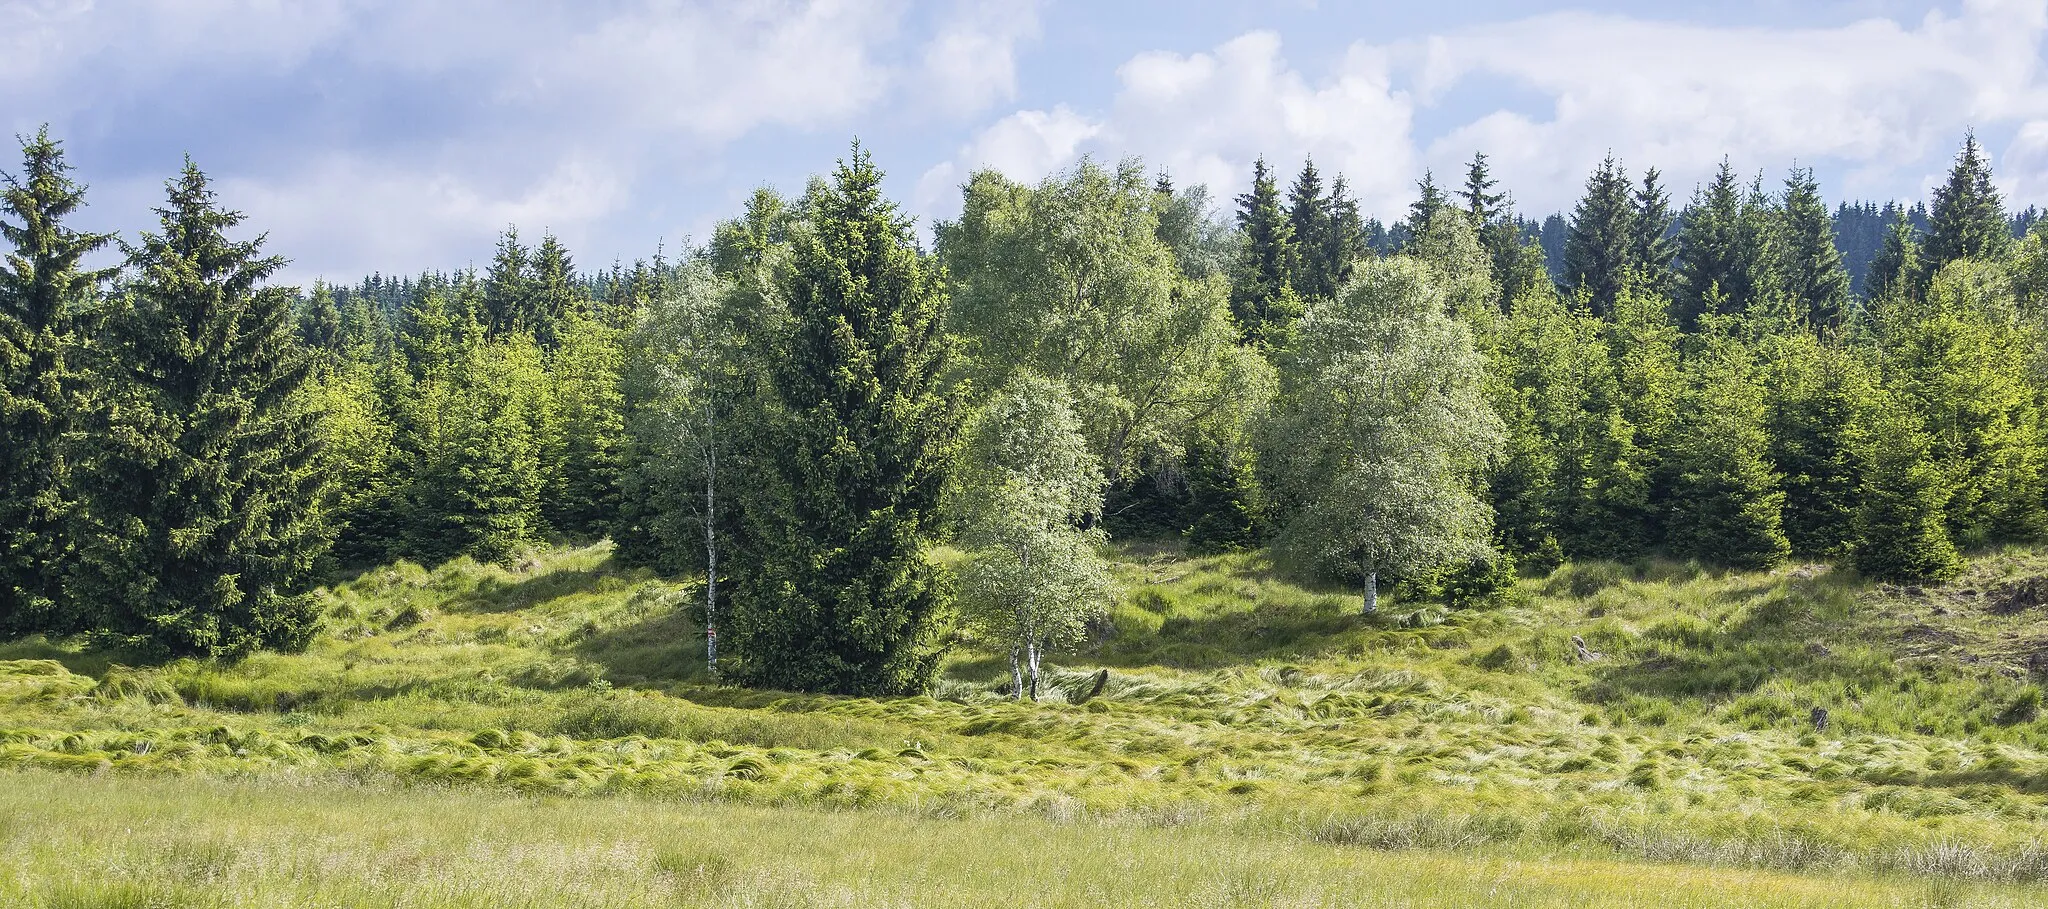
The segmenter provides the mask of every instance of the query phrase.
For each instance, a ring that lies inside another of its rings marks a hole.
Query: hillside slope
[[[1061,821],[1180,825],[1370,848],[1485,848],[1787,869],[1900,873],[2023,883],[2048,882],[2048,730],[2032,675],[2048,663],[2048,558],[2024,551],[1983,556],[1961,582],[1929,590],[1873,587],[1816,566],[1722,576],[1679,565],[1574,565],[1524,583],[1524,604],[1462,613],[1396,601],[1375,621],[1358,617],[1350,594],[1292,583],[1260,553],[1193,559],[1159,546],[1119,550],[1124,601],[1083,651],[1063,656],[1043,703],[1004,700],[1004,663],[963,640],[933,696],[880,702],[717,687],[704,677],[688,588],[612,567],[602,546],[549,552],[510,569],[459,561],[431,571],[404,564],[373,570],[325,593],[329,628],[306,654],[263,654],[234,665],[123,666],[122,654],[33,639],[0,646],[0,768],[478,787],[546,795],[618,795],[808,808],[877,807],[950,817],[1027,813]],[[1081,703],[1101,668],[1110,672],[1100,695]]]

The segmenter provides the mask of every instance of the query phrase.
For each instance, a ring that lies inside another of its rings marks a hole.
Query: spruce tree
[[[944,330],[948,300],[938,269],[921,257],[909,226],[880,192],[881,174],[858,144],[829,181],[815,183],[805,203],[809,224],[792,234],[789,264],[777,280],[789,321],[783,349],[767,370],[765,394],[750,460],[751,480],[730,626],[734,677],[753,685],[860,695],[911,694],[928,687],[937,666],[946,596],[924,550],[939,527],[939,506],[957,432],[957,395],[946,377],[951,347]]]
[[[544,349],[552,350],[559,344],[563,323],[573,312],[587,309],[585,295],[577,284],[577,276],[568,249],[552,234],[545,234],[540,244],[533,250],[529,279],[529,300],[526,312],[527,327]]]
[[[1736,314],[1745,311],[1756,296],[1756,265],[1746,224],[1747,202],[1730,163],[1724,160],[1712,183],[1697,192],[1686,212],[1678,241],[1679,260],[1673,312],[1682,330],[1694,331],[1701,316],[1711,313]]]
[[[1280,202],[1279,193],[1267,163],[1261,158],[1254,162],[1254,178],[1250,192],[1238,197],[1237,224],[1245,239],[1232,277],[1230,308],[1242,338],[1249,343],[1279,343],[1300,312],[1302,304],[1293,289],[1299,259],[1291,226]]]
[[[1717,564],[1747,569],[1768,568],[1781,563],[1791,550],[1782,528],[1784,494],[1767,459],[1769,439],[1765,429],[1765,394],[1754,378],[1749,355],[1741,341],[1715,331],[1700,342],[1700,349],[1687,366],[1686,386],[1664,458],[1672,478],[1665,539],[1674,554]]]
[[[1524,240],[1507,193],[1493,191],[1499,182],[1492,177],[1484,153],[1476,153],[1468,168],[1465,185],[1458,193],[1476,232],[1479,243],[1489,257],[1489,270],[1498,295],[1498,307],[1505,312],[1509,302],[1519,294],[1536,287],[1539,279],[1546,277],[1540,247],[1532,249]]]
[[[1901,303],[1918,287],[1922,267],[1919,241],[1904,208],[1899,208],[1886,230],[1882,247],[1872,260],[1866,286],[1870,301],[1886,301],[1894,305]]]
[[[234,242],[226,236],[243,218],[218,206],[203,174],[188,161],[182,175],[168,183],[169,205],[159,210],[162,233],[147,233],[128,253],[134,281],[108,327],[101,391],[82,437],[79,557],[70,596],[101,608],[104,628],[143,639],[172,654],[235,655],[260,647],[302,647],[317,629],[318,610],[304,590],[327,540],[321,509],[326,478],[319,462],[317,415],[301,396],[309,365],[294,337],[291,289],[259,286],[284,260],[261,255],[261,240]]]
[[[553,530],[582,540],[600,537],[615,519],[620,505],[620,455],[624,442],[622,375],[624,353],[620,331],[591,314],[574,312],[560,324],[558,348],[550,355],[548,378],[554,389],[560,428],[550,459],[551,475],[542,513]]]
[[[1409,216],[1407,220],[1407,230],[1412,237],[1430,228],[1430,221],[1436,221],[1436,213],[1451,203],[1444,195],[1444,191],[1436,187],[1436,174],[1423,170],[1420,180],[1415,180],[1415,201],[1409,204]]]
[[[77,361],[80,323],[97,305],[97,297],[108,273],[79,267],[83,257],[108,244],[110,236],[75,231],[63,222],[83,204],[84,189],[70,180],[60,144],[49,137],[47,127],[22,143],[23,171],[8,177],[0,201],[0,233],[14,248],[0,267],[0,638],[31,631],[65,632],[78,629],[82,615],[58,608],[68,559],[65,524],[69,510],[64,435],[73,423],[82,378]]]
[[[1566,252],[1565,285],[1584,294],[1594,314],[1608,314],[1630,278],[1629,272],[1635,260],[1636,205],[1626,173],[1610,154],[1596,169],[1587,182],[1585,194],[1574,209]]]
[[[500,236],[492,263],[487,273],[483,302],[485,312],[479,317],[491,335],[500,336],[521,331],[531,332],[533,328],[531,313],[533,291],[530,273],[530,253],[519,241],[517,227],[508,227]]]
[[[1784,197],[1778,211],[1777,273],[1780,285],[1795,315],[1814,331],[1821,332],[1840,324],[1849,301],[1849,277],[1834,239],[1833,224],[1810,168],[1794,168],[1787,178]]]
[[[1676,255],[1676,243],[1671,234],[1674,221],[1668,193],[1659,183],[1660,173],[1654,166],[1646,171],[1642,183],[1633,196],[1634,214],[1631,226],[1630,267],[1643,292],[1661,297],[1670,291],[1674,278],[1671,268]]]
[[[1897,406],[1874,407],[1855,522],[1856,538],[1850,561],[1859,572],[1871,577],[1894,581],[1945,580],[1959,573],[1963,563],[1948,530],[1943,507],[1950,493],[1942,471],[1931,456],[1929,439],[1910,415]]]
[[[1768,336],[1761,344],[1771,465],[1785,494],[1782,525],[1794,553],[1830,559],[1846,553],[1855,536],[1854,521],[1860,495],[1860,472],[1871,405],[1877,398],[1877,387],[1869,367],[1850,349],[1823,343],[1807,332]]]
[[[299,333],[301,341],[312,350],[329,353],[336,351],[342,346],[342,317],[331,290],[323,281],[316,281],[313,292],[307,300],[299,314]]]
[[[1953,483],[1951,497],[1945,503],[1951,537],[1962,546],[1998,540],[2023,541],[2040,537],[2048,518],[2043,512],[2043,465],[2048,463],[2048,452],[2044,452],[2037,392],[2027,383],[2032,347],[2027,333],[2015,324],[2009,284],[1999,265],[1965,260],[1950,264],[1934,278],[1923,304],[1887,314],[1883,337],[1886,386],[1921,420],[1933,461]]]
[[[1498,182],[1492,177],[1483,152],[1475,152],[1474,158],[1468,166],[1465,185],[1456,193],[1464,202],[1476,230],[1501,219],[1506,215],[1507,194],[1493,191]]]
[[[1337,289],[1341,250],[1334,237],[1335,225],[1328,197],[1312,159],[1308,159],[1288,193],[1287,218],[1296,249],[1296,263],[1292,284],[1296,296],[1304,301],[1333,297]]]
[[[2011,244],[2012,237],[2000,195],[1993,184],[1990,164],[1971,131],[1943,184],[1935,188],[1929,213],[1929,228],[1923,251],[1929,276],[1950,262],[1964,258],[1993,259],[2003,254]]]

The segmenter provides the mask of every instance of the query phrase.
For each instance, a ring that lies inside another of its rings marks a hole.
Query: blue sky
[[[2010,203],[2048,203],[2048,0],[1966,0],[1938,4],[1861,0],[1585,3],[1081,0],[760,0],[753,2],[430,0],[0,0],[0,126],[19,134],[48,121],[92,190],[86,225],[128,231],[148,226],[163,183],[189,152],[302,281],[482,264],[504,226],[559,234],[588,268],[704,235],[760,184],[797,192],[859,136],[889,173],[891,193],[925,224],[958,211],[958,184],[981,165],[1033,180],[1080,158],[1138,156],[1224,198],[1240,190],[1253,157],[1263,154],[1291,174],[1305,154],[1346,177],[1371,211],[1397,218],[1425,167],[1454,180],[1474,150],[1484,150],[1525,214],[1568,208],[1589,169],[1610,151],[1634,172],[1656,165],[1683,197],[1723,158],[1776,184],[1793,163],[1815,167],[1830,198],[1920,198],[1970,126],[1989,147]]]

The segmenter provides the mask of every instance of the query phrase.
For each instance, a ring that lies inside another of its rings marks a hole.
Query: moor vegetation
[[[1384,227],[1308,163],[1284,193],[1263,161],[1225,224],[1202,188],[1091,161],[1029,185],[982,171],[926,249],[861,148],[798,197],[762,190],[703,247],[585,274],[558,240],[505,233],[488,268],[295,289],[188,161],[150,232],[129,243],[65,226],[84,198],[54,140],[32,136],[0,206],[0,430],[0,900],[31,905],[1013,905],[1298,905],[1495,901],[1510,905],[2033,905],[2048,873],[2048,421],[2048,231],[2008,216],[1973,137],[1927,205],[1826,207],[1809,170],[1771,191],[1727,168],[1676,208],[1653,168],[1638,183],[1610,158],[1556,232],[1518,216],[1478,155],[1454,194],[1427,178],[1405,219]],[[368,851],[428,883],[404,892],[357,859]]]

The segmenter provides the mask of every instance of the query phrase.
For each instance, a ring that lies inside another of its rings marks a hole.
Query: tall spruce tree
[[[1991,259],[2000,256],[2011,245],[2012,237],[2000,195],[1993,183],[1989,162],[1972,132],[1966,138],[1944,183],[1935,188],[1929,212],[1929,230],[1923,249],[1928,276],[1955,260],[1965,258]]]
[[[508,227],[500,236],[486,279],[483,297],[484,313],[479,317],[488,331],[495,337],[521,331],[531,332],[533,328],[531,314],[533,291],[530,270],[530,251],[520,243],[516,227]]]
[[[1278,343],[1301,312],[1301,301],[1293,289],[1298,258],[1292,226],[1281,204],[1280,195],[1268,165],[1262,157],[1255,161],[1251,191],[1238,197],[1237,223],[1243,236],[1243,246],[1231,278],[1230,307],[1242,338],[1249,343]]]
[[[108,326],[106,355],[79,469],[82,504],[72,598],[100,606],[103,626],[175,654],[234,655],[260,647],[302,647],[317,629],[318,610],[304,589],[327,540],[320,507],[326,479],[319,463],[317,415],[300,396],[309,364],[295,340],[290,289],[260,286],[284,261],[261,255],[261,240],[236,242],[225,236],[243,217],[219,207],[203,173],[188,161],[182,175],[168,183],[169,204],[159,211],[162,233],[146,233],[129,254],[135,281]]]
[[[1675,279],[1672,268],[1676,253],[1676,242],[1672,235],[1675,217],[1670,208],[1669,194],[1660,183],[1660,172],[1653,167],[1645,172],[1642,183],[1633,195],[1634,215],[1631,225],[1630,266],[1643,292],[1660,297],[1669,293]]]
[[[1794,168],[1787,177],[1784,196],[1777,211],[1777,276],[1794,315],[1818,333],[1840,324],[1850,299],[1850,281],[1834,239],[1833,221],[1824,203],[1811,168]]]
[[[1312,160],[1308,158],[1288,193],[1287,218],[1296,249],[1296,265],[1291,286],[1302,301],[1334,297],[1339,281],[1341,246],[1336,241],[1331,199]]]
[[[880,192],[881,175],[858,144],[829,181],[815,183],[806,201],[808,228],[792,232],[790,262],[779,281],[789,320],[784,349],[769,368],[753,463],[730,627],[735,678],[760,686],[866,695],[917,693],[929,685],[938,662],[945,594],[924,549],[939,528],[939,504],[957,436],[957,395],[947,380],[950,345],[944,330],[948,300],[938,269],[921,257],[908,224]]]
[[[63,223],[83,204],[84,188],[70,180],[60,144],[44,129],[22,143],[23,172],[8,176],[0,201],[0,233],[14,247],[0,267],[0,638],[28,631],[64,632],[78,629],[83,615],[61,608],[61,582],[67,567],[67,467],[63,440],[74,419],[81,379],[77,353],[80,323],[94,308],[108,273],[80,267],[84,257],[109,243],[110,236],[76,231]]]
[[[568,250],[552,233],[544,234],[540,244],[533,250],[529,280],[530,295],[525,318],[528,328],[545,349],[551,350],[560,344],[564,321],[573,313],[588,309],[588,302],[578,283],[577,275]]]
[[[1430,221],[1436,221],[1436,214],[1451,203],[1444,195],[1444,191],[1436,185],[1436,174],[1424,169],[1419,180],[1415,180],[1415,201],[1409,204],[1409,216],[1407,220],[1407,233],[1412,236],[1430,228]]]
[[[1626,171],[1609,154],[1587,180],[1585,192],[1573,212],[1566,252],[1565,285],[1586,295],[1588,305],[1596,315],[1609,313],[1630,279],[1630,268],[1636,260],[1636,205]]]
[[[1686,212],[1678,241],[1679,261],[1673,312],[1682,330],[1692,331],[1702,316],[1710,313],[1735,314],[1744,312],[1756,296],[1756,265],[1750,235],[1746,228],[1747,202],[1730,163],[1725,158],[1712,182],[1697,192]]]
[[[581,540],[602,537],[619,512],[621,455],[624,443],[623,386],[624,350],[622,332],[592,313],[574,311],[558,325],[558,347],[549,355],[548,378],[554,389],[560,432],[552,434],[553,450],[548,453],[550,473],[543,514],[552,530]]]

